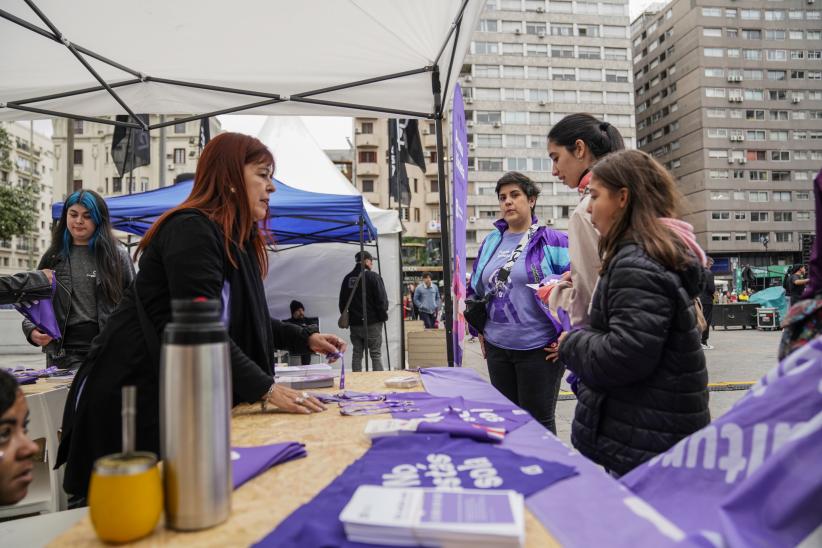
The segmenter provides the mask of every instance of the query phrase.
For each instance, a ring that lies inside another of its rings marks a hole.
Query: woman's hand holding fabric
[[[43,347],[49,344],[53,340],[51,336],[43,333],[36,328],[31,331],[30,336],[31,340],[37,345]]]

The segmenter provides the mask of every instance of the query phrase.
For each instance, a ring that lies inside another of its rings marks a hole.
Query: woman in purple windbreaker
[[[554,417],[557,397],[564,368],[562,364],[546,360],[547,352],[552,349],[560,330],[530,284],[536,286],[547,278],[569,271],[568,240],[565,234],[540,225],[534,211],[539,192],[539,187],[524,174],[509,171],[496,184],[501,218],[495,222],[495,229],[483,241],[474,264],[467,295],[489,296],[486,325],[479,336],[492,384],[507,398],[527,411],[549,430],[556,433]],[[508,275],[499,275],[501,270],[508,271]]]

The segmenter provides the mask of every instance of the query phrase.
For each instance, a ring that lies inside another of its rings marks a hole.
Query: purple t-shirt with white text
[[[526,273],[525,251],[522,252],[513,267],[501,295],[496,293],[496,284],[499,270],[504,266],[523,237],[523,233],[512,233],[506,230],[498,247],[482,272],[482,282],[485,294],[495,293],[487,307],[488,316],[483,335],[487,341],[497,347],[513,350],[530,350],[543,347],[556,338],[555,328],[545,313],[539,306],[534,296],[534,290],[526,285],[531,282]]]

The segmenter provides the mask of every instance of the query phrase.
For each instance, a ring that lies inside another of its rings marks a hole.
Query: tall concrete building
[[[175,177],[183,173],[194,173],[199,157],[199,121],[184,122],[150,132],[150,164],[137,168],[131,174],[119,175],[111,157],[111,150],[114,126],[83,121],[55,119],[53,139],[56,162],[55,185],[55,199],[64,199],[69,193],[81,188],[94,190],[106,196],[141,192],[173,184]],[[68,177],[67,138],[68,127],[73,133],[73,165],[71,177]],[[213,137],[220,132],[220,122],[214,116],[210,121],[210,132]],[[149,124],[160,123],[161,117],[157,115],[150,115]],[[162,120],[167,121],[187,115],[166,115]]]
[[[469,263],[476,255],[479,245],[492,228],[492,222],[499,217],[495,183],[506,171],[521,171],[542,185],[536,212],[541,221],[561,230],[567,229],[568,218],[578,200],[578,195],[553,177],[551,162],[547,155],[547,134],[553,125],[570,113],[587,112],[618,126],[629,148],[635,143],[632,74],[630,51],[628,0],[488,0],[478,27],[473,34],[470,53],[465,59],[460,80],[465,99],[469,138],[469,217],[467,239]]]
[[[398,204],[389,195],[388,134],[388,118],[354,118],[354,144],[356,151],[353,170],[356,181],[355,185],[363,194],[365,198],[375,206],[387,209],[398,209]],[[420,120],[418,125],[426,162],[426,172],[411,164],[406,164],[411,194],[411,205],[403,205],[404,238],[439,238],[439,204],[436,149],[436,140],[433,121]],[[448,134],[448,126],[444,125],[443,132]]]
[[[17,236],[9,240],[0,240],[0,273],[7,274],[35,268],[45,250],[51,244],[51,208],[54,173],[54,158],[51,140],[46,136],[34,131],[28,123],[0,123],[8,137],[8,148],[0,151],[0,184],[18,186],[35,185],[39,186],[39,197],[37,205],[37,216],[35,228],[30,235]]]
[[[440,218],[435,125],[432,121],[420,120],[418,124],[426,165],[425,173],[415,165],[405,164],[411,193],[411,202],[402,206],[404,272],[409,279],[418,279],[423,271],[439,272],[443,269],[439,265]],[[355,118],[353,122],[355,155],[353,169],[354,184],[373,205],[387,209],[398,209],[398,205],[389,193],[388,134],[388,118]],[[448,125],[444,124],[443,131],[446,136],[449,132]]]
[[[822,164],[822,12],[814,0],[679,0],[649,9],[632,23],[632,35],[638,147],[660,159],[676,176],[690,208],[686,219],[694,225],[699,243],[716,259],[720,272],[731,272],[734,267],[788,264],[799,261],[803,235],[814,231],[812,180]]]

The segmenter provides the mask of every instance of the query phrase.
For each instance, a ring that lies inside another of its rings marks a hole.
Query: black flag
[[[418,121],[415,119],[400,119],[399,124],[401,130],[400,141],[400,158],[403,163],[410,163],[416,165],[425,173],[426,168],[423,150],[418,128]]]
[[[113,134],[111,156],[117,170],[121,176],[141,166],[150,164],[150,137],[148,132],[141,129],[129,128],[121,126],[116,126]],[[130,122],[130,116],[124,115],[118,115],[115,119],[119,122]],[[137,114],[147,125],[149,121],[149,114]]]
[[[209,118],[200,118],[199,144],[200,151],[203,150],[210,140],[210,127]]]
[[[398,142],[397,125],[396,120],[389,118],[388,125],[389,147],[389,183],[390,195],[398,204],[399,202],[410,204],[411,196],[409,183],[405,167],[405,163],[401,160],[400,143]]]

